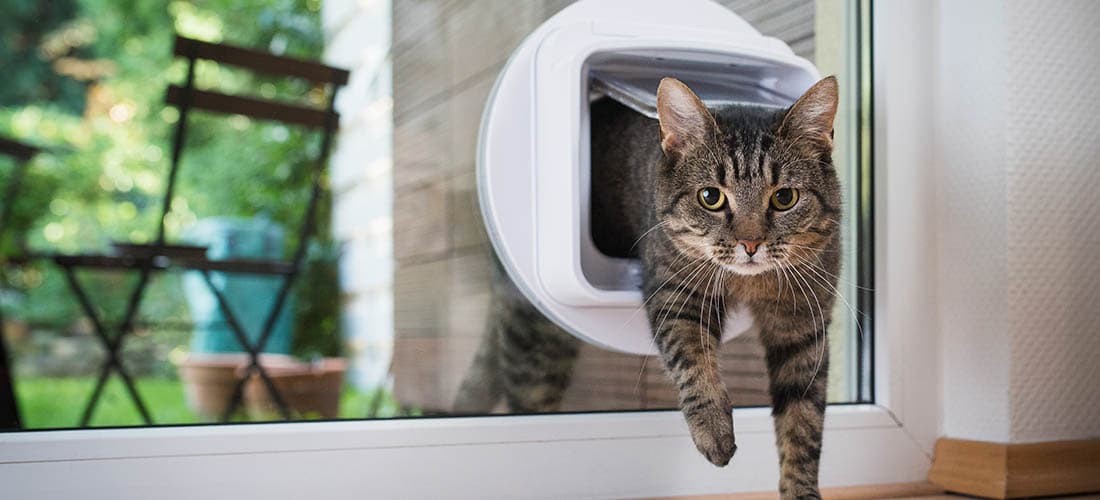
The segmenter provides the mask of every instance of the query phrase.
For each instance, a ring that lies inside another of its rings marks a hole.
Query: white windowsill
[[[578,414],[401,419],[194,426],[17,432],[0,437],[0,464],[37,462],[147,458],[193,455],[214,455],[395,448],[435,446],[479,445],[660,438],[667,437],[686,438],[687,429],[679,412],[671,411]],[[895,428],[900,426],[887,411],[874,405],[832,405],[827,410],[826,429]],[[735,428],[738,437],[773,433],[769,408],[735,409]],[[107,442],[114,443],[109,447],[96,446]]]
[[[735,422],[740,449],[728,468],[710,466],[693,447],[680,414],[673,411],[654,412],[299,423],[11,433],[0,437],[0,478],[15,498],[40,498],[56,491],[88,498],[224,498],[244,491],[270,498],[298,498],[324,491],[327,498],[490,498],[522,496],[536,498],[624,497],[695,494],[773,489],[777,479],[775,445],[768,408],[736,409]],[[921,479],[928,458],[885,409],[871,405],[832,405],[827,412],[823,485],[862,484]],[[867,454],[860,451],[880,446],[890,450],[888,455]]]

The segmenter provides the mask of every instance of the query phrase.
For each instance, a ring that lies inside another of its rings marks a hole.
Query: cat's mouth
[[[775,267],[770,258],[767,244],[761,244],[752,255],[748,254],[743,247],[739,246],[732,248],[719,248],[712,251],[711,257],[717,263],[724,268],[736,274],[748,276],[760,274],[771,270]]]
[[[750,276],[760,274],[772,270],[773,266],[769,263],[753,261],[742,263],[718,260],[719,264],[726,269],[740,275]]]

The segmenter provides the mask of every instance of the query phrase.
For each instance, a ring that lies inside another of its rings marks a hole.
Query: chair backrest
[[[175,41],[174,55],[188,59],[187,75],[183,85],[169,85],[165,101],[180,111],[175,132],[168,183],[164,197],[157,238],[157,245],[165,244],[165,222],[174,193],[183,145],[186,134],[189,112],[194,109],[223,114],[243,115],[256,119],[297,125],[320,130],[322,134],[321,148],[314,167],[310,197],[298,233],[298,247],[294,253],[294,266],[300,265],[313,229],[317,206],[321,192],[321,178],[331,147],[332,139],[338,125],[339,117],[335,110],[335,100],[338,89],[348,82],[349,71],[318,63],[237,47],[200,41],[177,36]],[[198,60],[208,60],[245,69],[272,76],[294,77],[327,87],[328,97],[324,108],[281,102],[196,89],[194,79],[195,67]]]

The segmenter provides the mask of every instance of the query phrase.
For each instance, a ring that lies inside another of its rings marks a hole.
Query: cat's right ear
[[[716,123],[700,99],[682,82],[674,78],[666,77],[661,80],[657,93],[657,110],[660,124],[661,146],[666,155],[677,156],[697,145],[701,145],[713,139],[716,129]]]
[[[835,76],[828,76],[816,83],[799,98],[786,113],[779,127],[779,135],[791,138],[799,138],[828,150],[832,149],[834,121],[838,104],[838,84]]]

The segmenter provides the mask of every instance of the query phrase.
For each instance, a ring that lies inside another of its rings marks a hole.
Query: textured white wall
[[[1074,1],[1014,1],[1004,4],[1005,46],[1008,53],[1005,129],[1007,133],[1008,303],[1012,335],[1010,383],[1010,435],[1013,442],[1100,437],[1100,264],[1097,260],[1100,243],[1100,124],[1100,1],[1078,0]]]
[[[966,2],[941,1],[938,5],[939,24],[936,103],[938,155],[935,171],[939,193],[938,281],[940,286],[945,436],[1004,442],[1021,442],[1100,437],[1100,309],[1100,265],[1094,261],[1100,226],[1100,206],[1093,190],[1100,185],[1096,120],[1100,113],[1096,97],[1100,43],[1100,2],[1019,0],[1004,2],[983,0]]]
[[[1008,402],[1010,362],[1010,331],[1005,297],[1006,281],[1006,253],[1005,108],[1004,67],[1002,2],[996,0],[960,2],[942,1],[939,16],[939,58],[936,101],[939,162],[937,166],[939,239],[938,246],[944,399],[944,431],[947,436],[1001,442],[1009,440]]]

